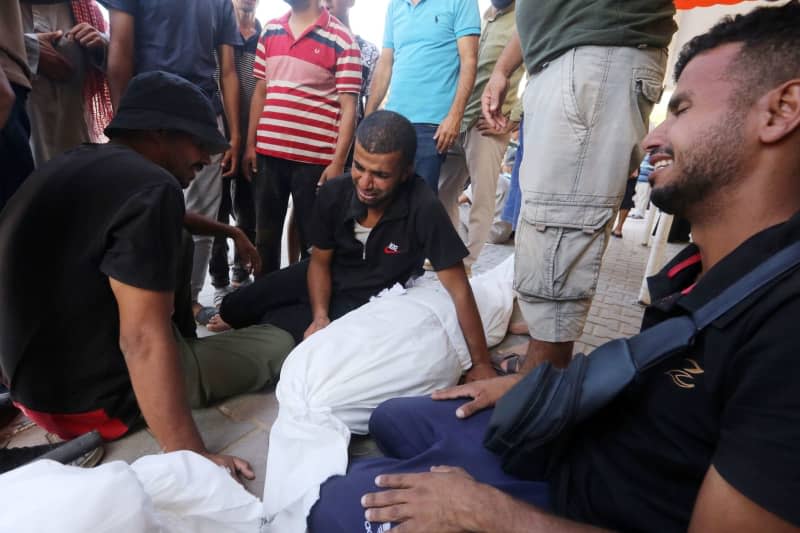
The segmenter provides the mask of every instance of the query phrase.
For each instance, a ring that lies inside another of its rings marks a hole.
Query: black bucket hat
[[[197,86],[179,76],[161,71],[153,71],[140,74],[131,79],[117,109],[114,118],[104,131],[110,138],[115,130],[176,130],[192,135],[213,154],[223,152],[231,146],[219,131],[216,115],[208,98]]]

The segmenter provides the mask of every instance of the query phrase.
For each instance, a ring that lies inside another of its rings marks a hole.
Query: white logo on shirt
[[[368,521],[364,522],[365,532],[368,533],[386,533],[392,528],[392,524],[390,522],[386,522],[382,524],[378,525],[378,529],[373,532],[372,523]]]

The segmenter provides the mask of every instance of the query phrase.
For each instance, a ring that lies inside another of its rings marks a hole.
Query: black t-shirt
[[[4,265],[0,272],[0,364],[5,378],[11,382],[12,399],[35,411],[57,414],[84,413],[103,408],[108,416],[130,423],[139,414],[119,344],[119,319],[116,301],[109,285],[109,277],[135,287],[159,291],[174,291],[184,205],[181,189],[174,176],[127,147],[112,145],[84,145],[51,160],[28,178],[0,215],[0,256]]]
[[[425,258],[429,259],[435,270],[448,268],[456,264],[469,254],[455,230],[440,201],[422,179],[415,176],[399,187],[395,197],[371,232],[364,247],[354,236],[354,223],[367,215],[367,207],[358,200],[350,174],[329,181],[319,190],[311,225],[311,243],[318,248],[335,250],[331,270],[333,291],[364,300],[397,283],[405,284],[411,276],[420,270]]]
[[[551,481],[558,513],[574,519],[623,531],[686,531],[698,491],[711,464],[731,486],[759,505],[795,525],[800,525],[800,393],[800,338],[796,325],[800,310],[800,271],[796,270],[747,299],[702,332],[692,348],[651,370],[613,402],[578,429]],[[701,267],[697,248],[691,245],[649,282],[655,303],[646,311],[643,327],[695,310],[775,252],[800,239],[800,214],[784,224],[770,228],[749,239],[696,281]]]

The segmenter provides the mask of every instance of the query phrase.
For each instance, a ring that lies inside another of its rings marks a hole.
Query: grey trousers
[[[550,342],[575,341],[581,335],[596,287],[603,254],[607,245],[613,221],[622,199],[627,178],[643,156],[639,143],[647,133],[650,112],[661,95],[667,53],[662,49],[586,46],[570,50],[552,61],[542,70],[532,75],[524,95],[524,154],[520,174],[522,205],[516,236],[515,285],[521,309],[533,339]]]
[[[220,165],[222,154],[211,157],[211,163],[202,169],[184,192],[186,211],[201,214],[216,221],[220,206],[222,195],[222,170]],[[196,302],[204,284],[209,264],[214,236],[197,235],[193,236],[194,244],[194,252],[191,285],[192,302]],[[222,116],[217,116],[219,130],[224,134]]]
[[[489,235],[496,207],[496,190],[503,157],[507,148],[510,135],[483,136],[477,128],[473,127],[461,134],[448,153],[440,172],[439,185],[439,197],[450,217],[454,227],[459,228],[459,218],[457,200],[464,189],[467,179],[471,179],[472,195],[472,203],[469,213],[465,242],[470,254],[464,261],[465,266],[470,267],[475,263]]]

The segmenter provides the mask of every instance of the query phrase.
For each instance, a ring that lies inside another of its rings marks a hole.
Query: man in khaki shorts
[[[589,7],[582,0],[543,0],[517,4],[517,33],[499,58],[481,101],[486,120],[499,128],[506,122],[501,106],[509,88],[508,78],[523,60],[530,78],[523,98],[525,155],[520,174],[522,205],[516,236],[515,290],[532,339],[528,347],[523,372],[546,359],[564,366],[571,358],[574,341],[580,338],[595,290],[599,272],[614,217],[622,199],[626,177],[644,154],[636,144],[646,135],[651,108],[660,98],[666,63],[666,48],[676,28],[673,18],[675,11],[672,0],[631,0],[623,6],[611,0],[593,1]]]

